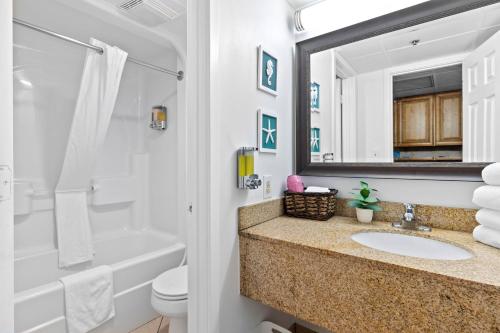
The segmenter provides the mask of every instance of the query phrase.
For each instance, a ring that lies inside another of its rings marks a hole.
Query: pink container
[[[299,193],[304,192],[304,185],[302,180],[300,176],[296,175],[291,175],[287,177],[287,187],[288,191],[293,192],[297,192]]]

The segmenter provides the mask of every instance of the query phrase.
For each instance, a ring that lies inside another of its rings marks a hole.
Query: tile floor
[[[131,333],[168,333],[169,331],[169,321],[167,317],[164,317],[160,316],[145,324],[144,325],[137,328],[130,332]]]

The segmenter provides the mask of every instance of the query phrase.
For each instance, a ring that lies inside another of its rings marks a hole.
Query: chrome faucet
[[[417,218],[415,214],[415,205],[408,203],[403,204],[405,208],[405,212],[400,222],[396,222],[392,223],[393,227],[402,229],[422,231],[431,231],[431,227],[419,224]]]
[[[410,223],[414,221],[415,219],[415,213],[414,209],[415,209],[414,205],[409,203],[405,203],[407,204],[404,204],[405,208],[405,212],[403,217],[404,221]]]

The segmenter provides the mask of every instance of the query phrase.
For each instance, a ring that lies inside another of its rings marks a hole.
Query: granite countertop
[[[275,243],[280,243],[298,247],[311,251],[316,251],[323,254],[341,254],[408,268],[449,277],[500,288],[500,250],[477,242],[473,238],[471,233],[457,231],[434,229],[430,232],[417,232],[393,229],[388,222],[374,222],[370,224],[359,223],[353,218],[336,216],[325,222],[315,221],[281,216],[265,222],[239,231],[241,236]],[[376,250],[357,243],[351,239],[351,235],[363,231],[385,231],[427,237],[456,245],[466,249],[473,253],[473,257],[465,260],[438,260],[424,259],[398,255]]]

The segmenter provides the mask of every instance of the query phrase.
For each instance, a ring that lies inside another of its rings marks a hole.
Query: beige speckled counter
[[[474,258],[458,261],[449,261],[422,259],[397,255],[379,251],[361,245],[351,240],[351,234],[368,230],[397,232],[388,223],[360,224],[351,218],[335,217],[327,222],[319,222],[282,216],[240,231],[241,281],[241,293],[248,297],[335,332],[500,332],[500,250],[475,242],[470,233],[435,229],[430,233],[418,233],[419,236],[430,237],[464,247],[474,254]]]

